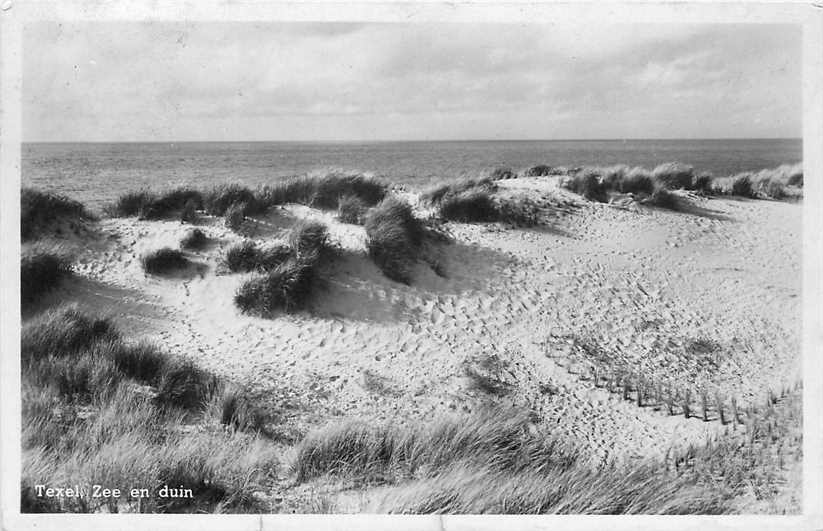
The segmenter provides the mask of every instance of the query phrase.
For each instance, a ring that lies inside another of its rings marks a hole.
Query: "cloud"
[[[24,30],[24,138],[31,140],[245,139],[340,139],[445,138],[515,138],[661,136],[800,136],[800,29],[783,25],[613,25],[503,24],[196,23],[79,23],[36,23]]]

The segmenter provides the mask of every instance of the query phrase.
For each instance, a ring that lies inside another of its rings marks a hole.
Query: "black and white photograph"
[[[417,16],[375,16],[261,17],[135,16],[34,16],[15,19],[18,51],[17,105],[4,99],[4,157],[13,149],[16,174],[3,174],[4,258],[4,314],[3,393],[20,426],[4,432],[3,444],[16,446],[3,507],[27,515],[86,513],[117,520],[125,515],[781,515],[818,527],[820,507],[809,507],[808,443],[803,434],[806,388],[819,385],[819,365],[803,365],[820,322],[804,320],[804,304],[816,304],[804,235],[814,239],[803,174],[819,178],[820,144],[803,137],[810,75],[803,40],[820,33],[821,10],[796,4],[797,17],[759,15],[755,20],[678,16],[632,22],[625,16],[485,16]],[[24,7],[5,2],[2,18]]]

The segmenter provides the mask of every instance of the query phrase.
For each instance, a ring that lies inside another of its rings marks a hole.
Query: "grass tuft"
[[[277,245],[268,247],[260,248],[254,242],[246,240],[240,243],[232,245],[226,252],[223,258],[223,262],[231,272],[250,272],[254,271],[263,272],[270,271],[283,263],[293,255],[293,251],[290,247],[283,245]]]
[[[238,289],[234,297],[234,304],[244,313],[264,317],[268,317],[280,310],[290,313],[305,308],[311,296],[316,274],[314,263],[292,258],[281,264],[267,274],[245,281]]]
[[[366,205],[371,206],[376,204],[385,197],[387,190],[387,185],[378,179],[361,174],[332,173],[322,176],[304,176],[288,178],[263,187],[257,192],[257,199],[259,203],[268,206],[291,203],[302,204],[322,209],[334,209],[339,208],[340,199],[347,196],[356,197]]]
[[[578,194],[591,201],[604,202],[608,201],[607,189],[606,185],[601,182],[599,171],[597,169],[587,168],[577,173],[569,176],[563,180],[562,186],[573,192]]]
[[[232,231],[237,232],[241,229],[246,219],[247,203],[243,202],[235,202],[228,207],[225,212],[224,225]]]
[[[196,228],[188,231],[180,242],[181,249],[194,250],[201,250],[209,243],[209,239],[203,230]]]
[[[652,173],[654,179],[668,189],[691,189],[694,177],[694,168],[688,165],[676,162],[671,162],[656,166]]]
[[[328,229],[324,223],[313,220],[302,220],[293,227],[288,236],[289,245],[297,258],[306,261],[314,262],[324,252],[329,248],[329,240]]]
[[[205,195],[203,201],[205,210],[209,214],[216,216],[224,216],[232,205],[239,204],[244,204],[243,214],[248,215],[257,213],[266,209],[256,201],[255,194],[248,188],[238,184],[226,184],[216,186]]]
[[[735,177],[732,183],[731,192],[732,195],[749,198],[755,197],[754,188],[753,189],[751,178],[747,175],[742,175]]]
[[[72,266],[70,257],[57,251],[35,248],[24,251],[21,256],[20,270],[21,292],[21,302],[24,307],[34,302],[42,296],[55,288],[63,281],[72,275]]]
[[[80,222],[93,219],[92,215],[86,209],[82,203],[62,195],[30,188],[22,188],[21,193],[21,211],[20,215],[21,237],[23,241],[34,240],[58,232],[61,224],[75,225]]]
[[[187,268],[190,264],[181,251],[176,249],[175,250],[167,247],[148,252],[141,256],[141,264],[145,273],[159,275],[168,274],[175,271]]]
[[[107,320],[95,318],[70,306],[44,313],[22,326],[22,358],[23,470],[21,484],[21,511],[26,512],[174,512],[259,511],[265,508],[253,495],[274,481],[278,458],[275,448],[253,432],[266,421],[245,395],[189,362],[172,359],[151,345],[127,343]],[[34,492],[34,485],[89,485],[93,483],[115,486],[167,486],[192,490],[193,498],[164,499],[152,492],[148,498],[101,499],[89,496],[54,499],[46,502]],[[214,429],[202,415],[209,414],[206,404],[221,403],[219,419],[232,430]]]
[[[349,224],[362,225],[364,221],[367,205],[364,201],[357,196],[349,194],[340,197],[338,204],[338,213],[337,218],[340,222]]]
[[[542,164],[527,169],[523,174],[527,177],[535,177],[550,176],[554,174],[554,169],[550,166]]]
[[[407,284],[411,284],[413,267],[416,263],[422,248],[426,231],[422,222],[414,216],[410,205],[394,197],[390,196],[369,211],[366,217],[365,226],[367,237],[367,247],[371,258],[388,278]]]
[[[438,185],[429,189],[420,195],[420,199],[425,204],[436,205],[446,198],[450,196],[458,195],[465,192],[472,191],[480,191],[493,192],[497,190],[497,186],[491,178],[485,178],[477,180],[471,179],[466,179],[455,182]]]

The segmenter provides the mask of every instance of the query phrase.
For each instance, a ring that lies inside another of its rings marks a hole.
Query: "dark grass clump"
[[[93,216],[86,209],[82,203],[62,195],[24,187],[21,191],[21,211],[20,215],[21,231],[21,237],[23,241],[37,239],[54,232],[58,224],[65,223],[73,225],[83,221],[92,220]]]
[[[537,177],[548,176],[553,175],[554,169],[550,166],[543,164],[537,165],[527,169],[524,173],[525,176],[530,177]]]
[[[21,360],[24,364],[51,356],[72,355],[98,341],[116,337],[116,331],[111,321],[107,319],[94,318],[80,311],[74,306],[65,306],[42,313],[28,321],[23,327],[21,333]]]
[[[209,243],[209,239],[203,230],[196,228],[188,231],[180,242],[181,249],[194,250],[201,250]]]
[[[21,480],[21,510],[32,512],[178,512],[261,511],[252,494],[273,480],[277,461],[274,448],[259,436],[267,420],[246,395],[188,361],[173,359],[150,344],[128,342],[107,322],[68,306],[42,314],[22,326],[22,358],[23,472]],[[46,504],[32,492],[35,484],[82,484],[90,478],[104,479],[112,485],[167,485],[192,489],[195,496],[170,503],[160,498],[100,500],[91,497],[58,499]],[[218,412],[209,407],[219,403]],[[220,421],[216,427],[209,419]]]
[[[507,167],[497,168],[492,171],[490,177],[493,180],[504,180],[516,178],[516,173],[512,169]]]
[[[587,168],[582,171],[568,177],[563,181],[562,186],[567,189],[582,196],[591,201],[604,202],[608,201],[607,186],[601,181],[600,176],[597,170]]]
[[[267,433],[266,425],[268,420],[264,412],[252,402],[247,393],[243,392],[240,388],[232,385],[223,385],[221,391],[215,395],[215,401],[219,411],[219,417],[222,424],[236,431],[245,431]]]
[[[146,273],[159,275],[166,274],[179,270],[187,268],[190,263],[180,250],[170,248],[166,247],[161,249],[149,252],[141,256],[141,265]]]
[[[803,187],[804,180],[803,175],[802,169],[798,169],[791,173],[788,178],[786,184],[790,186],[794,186]]]
[[[513,198],[509,199],[497,199],[495,204],[497,212],[497,220],[503,223],[516,227],[532,227],[540,224],[540,208],[532,201],[526,198]]]
[[[365,214],[368,207],[364,201],[357,196],[348,194],[340,197],[338,204],[338,212],[337,219],[343,223],[361,225],[364,223]]]
[[[195,201],[190,199],[186,201],[181,211],[180,216],[180,220],[185,223],[193,224],[197,223],[199,217],[197,211],[199,207]],[[201,205],[202,207],[202,200]]]
[[[369,211],[366,217],[365,225],[368,251],[371,258],[388,278],[410,285],[412,275],[412,270],[421,252],[426,231],[422,222],[414,216],[410,205],[394,197],[389,196]]]
[[[713,177],[711,173],[706,172],[702,172],[694,177],[694,180],[692,185],[692,189],[702,194],[707,195],[713,193],[714,186],[713,181]]]
[[[385,197],[387,192],[387,186],[379,180],[359,174],[350,175],[344,174],[329,174],[317,180],[316,188],[310,202],[311,206],[323,209],[333,209],[338,208],[340,198],[346,196],[355,196],[369,206],[375,205]]]
[[[201,369],[189,360],[176,361],[167,361],[159,378],[155,400],[158,404],[191,410],[203,409],[206,405],[206,400],[215,393],[219,385],[219,379],[214,375]]]
[[[445,195],[439,202],[438,210],[441,217],[447,220],[467,223],[472,222],[490,222],[497,221],[500,217],[497,205],[488,191],[477,189],[472,189],[464,191]]]
[[[292,248],[284,245],[279,245],[261,248],[251,241],[246,241],[231,246],[224,255],[223,262],[231,272],[250,272],[254,271],[265,272],[272,270],[283,263],[294,255]]]
[[[324,223],[313,220],[303,220],[294,226],[291,230],[288,236],[289,245],[297,258],[314,262],[329,248],[329,240],[328,229]]]
[[[225,211],[224,225],[233,231],[238,232],[242,227],[246,218],[247,204],[242,202],[232,203]]]
[[[442,184],[432,188],[423,193],[420,198],[422,202],[431,205],[436,205],[441,202],[444,198],[472,190],[477,190],[491,192],[496,190],[497,186],[491,178],[484,178],[479,180],[467,179],[451,183]]]
[[[651,194],[654,190],[654,181],[650,172],[643,168],[635,167],[625,173],[624,177],[616,182],[616,190],[622,193],[643,194]]]
[[[147,190],[141,190],[139,191],[134,191],[121,194],[115,202],[105,208],[105,212],[112,217],[128,217],[137,216],[145,206],[156,200],[156,195]]]
[[[660,208],[674,210],[678,210],[680,206],[677,196],[664,186],[660,185],[657,185],[651,195],[646,199],[645,203]]]
[[[70,258],[66,255],[40,250],[34,250],[30,252],[24,252],[21,257],[20,273],[21,285],[21,301],[24,306],[31,304],[48,292],[55,288],[72,274],[72,267]]]
[[[234,298],[235,305],[244,313],[264,317],[268,317],[280,310],[290,313],[304,309],[309,302],[316,277],[315,265],[309,261],[297,259],[290,259],[264,275],[248,280],[239,287]]]
[[[114,217],[127,217],[136,216],[140,219],[149,220],[170,219],[176,217],[182,217],[187,207],[195,211],[202,207],[203,199],[200,191],[186,187],[180,187],[166,191],[159,195],[146,190],[125,193],[118,197],[114,204],[107,207],[105,212]]]
[[[202,194],[200,191],[184,187],[180,187],[166,192],[155,199],[142,206],[138,213],[139,219],[152,220],[165,219],[169,219],[177,216],[181,218],[187,204],[191,204],[191,208],[196,211],[197,209],[202,208],[203,200]]]
[[[673,162],[659,165],[654,169],[652,173],[655,180],[664,186],[669,189],[691,189],[694,177],[694,168],[690,166],[681,163]]]
[[[378,179],[360,174],[331,173],[321,177],[313,176],[292,177],[263,187],[257,192],[257,199],[259,203],[268,206],[285,204],[289,203],[302,204],[322,209],[335,209],[339,207],[340,199],[346,196],[355,196],[368,206],[374,205],[384,198],[387,192],[387,185]]]
[[[294,176],[279,180],[275,183],[266,185],[262,187],[257,191],[255,196],[260,204],[270,206],[287,204],[291,203],[308,205],[311,203],[317,184],[317,177],[307,176]]]
[[[755,197],[754,188],[751,180],[748,175],[742,175],[735,178],[732,183],[731,191],[731,195],[749,198]]]
[[[291,468],[299,482],[326,475],[347,476],[392,484],[411,476],[428,477],[456,462],[470,463],[499,470],[545,470],[552,467],[566,468],[574,462],[575,454],[554,438],[528,433],[529,415],[523,410],[508,408],[494,408],[476,415],[443,419],[427,425],[420,423],[402,428],[389,425],[377,425],[358,422],[349,422],[319,430],[309,434],[298,446]]]
[[[224,216],[229,208],[235,204],[245,204],[244,215],[249,215],[261,212],[266,208],[258,203],[254,194],[251,190],[238,184],[229,184],[216,186],[204,196],[203,200],[204,208],[208,214],[216,216]]]
[[[781,200],[788,197],[785,186],[781,182],[768,179],[766,179],[758,183],[758,193],[768,198],[776,200]]]

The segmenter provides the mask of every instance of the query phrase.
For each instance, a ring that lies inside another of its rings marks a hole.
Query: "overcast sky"
[[[523,139],[801,137],[801,29],[782,25],[656,25],[571,27],[567,25],[250,23],[40,23],[26,27],[24,35],[23,134],[26,141]]]

